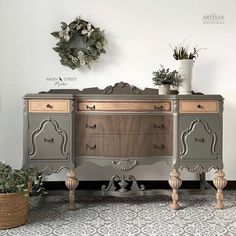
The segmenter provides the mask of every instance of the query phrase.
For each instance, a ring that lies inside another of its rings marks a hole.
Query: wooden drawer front
[[[106,156],[117,157],[142,156],[167,156],[172,155],[172,135],[118,135],[106,135],[82,136],[76,135],[76,155]]]
[[[30,99],[29,102],[29,112],[37,112],[54,113],[68,113],[69,111],[69,100],[56,100],[52,99],[48,100],[42,99]]]
[[[213,100],[180,100],[179,103],[179,107],[180,113],[218,113],[219,111],[219,101]]]
[[[105,134],[172,134],[173,128],[172,119],[172,115],[77,115],[76,120],[76,134],[88,135]]]
[[[138,111],[143,112],[147,111],[160,112],[170,112],[171,110],[171,101],[150,101],[144,102],[146,101],[131,100],[133,101],[82,101],[78,101],[77,104],[77,111]]]

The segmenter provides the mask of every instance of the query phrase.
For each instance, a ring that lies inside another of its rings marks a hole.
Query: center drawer
[[[76,134],[87,135],[94,135],[101,134],[99,135],[108,134],[172,134],[173,130],[172,115],[81,115],[77,114],[76,119]]]
[[[77,111],[80,112],[87,111],[94,112],[98,111],[102,112],[113,111],[136,112],[134,111],[143,112],[147,112],[145,111],[154,112],[171,112],[171,101],[167,101],[153,100],[149,101],[131,100],[124,100],[120,101],[116,100],[108,101],[105,100],[101,101],[96,100],[94,101],[89,101],[82,100],[84,101],[77,101]]]
[[[83,155],[96,156],[126,157],[133,156],[139,157],[148,156],[168,156],[172,155],[172,147],[173,139],[172,135],[104,135],[84,136],[76,135],[76,155],[79,156]]]

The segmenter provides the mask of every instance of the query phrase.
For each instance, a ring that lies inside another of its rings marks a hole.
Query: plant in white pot
[[[178,73],[181,78],[181,84],[182,85],[178,86],[178,90],[179,94],[183,94],[183,95],[187,94],[191,94],[192,88],[192,72],[194,60],[198,57],[198,52],[202,49],[197,49],[195,46],[191,52],[188,45],[184,45],[184,43],[183,43],[179,45],[174,47],[174,48],[171,47],[173,51],[173,57],[177,60],[179,61],[179,66]]]
[[[170,86],[174,86],[172,87],[178,86],[178,85],[180,82],[180,78],[177,71],[176,70],[170,71],[170,69],[169,68],[165,69],[161,64],[159,69],[157,71],[153,71],[153,76],[152,80],[154,84],[159,86],[159,95],[171,94],[170,93]]]
[[[23,168],[19,170],[14,170],[8,165],[4,163],[0,162],[0,223],[0,229],[4,229],[16,227],[22,225],[26,223],[28,217],[29,205],[29,193],[32,187],[32,182],[38,187],[38,191],[42,191],[42,176],[36,168],[32,167],[27,168]]]

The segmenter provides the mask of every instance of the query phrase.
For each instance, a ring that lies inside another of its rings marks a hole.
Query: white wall
[[[47,82],[46,77],[77,77],[76,82],[71,83],[64,88],[81,88],[97,86],[101,88],[122,81],[135,85],[141,88],[152,87],[152,72],[161,64],[171,67],[172,69],[176,68],[176,62],[172,57],[172,53],[168,43],[175,45],[184,40],[194,46],[196,45],[207,49],[201,51],[194,68],[193,90],[211,94],[222,94],[225,98],[224,125],[224,158],[226,177],[231,180],[236,180],[236,151],[235,147],[236,133],[236,84],[234,75],[236,59],[236,2],[232,0],[225,1],[215,0],[145,0],[101,0],[97,1],[87,0],[47,0],[42,1],[24,0],[19,1],[9,0],[0,0],[0,123],[0,159],[12,165],[16,168],[20,168],[22,161],[22,98],[24,94],[57,88],[53,82]],[[60,65],[59,57],[52,49],[57,41],[50,33],[60,29],[60,21],[70,22],[79,15],[105,30],[108,41],[107,53],[101,57],[92,70],[73,71],[69,68]],[[139,179],[167,179],[171,166],[164,163],[160,163],[152,166],[138,167],[131,172]],[[94,165],[87,164],[79,168],[79,179],[108,179],[115,171],[109,167],[95,169]],[[214,13],[225,16],[224,24],[203,24],[202,19],[204,15]],[[194,179],[195,175],[184,172],[184,179]],[[64,173],[59,176],[54,176],[54,179],[64,179]]]

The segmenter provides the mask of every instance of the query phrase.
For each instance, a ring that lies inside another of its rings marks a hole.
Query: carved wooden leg
[[[78,179],[76,177],[76,172],[75,170],[71,170],[67,173],[67,177],[68,177],[66,181],[65,182],[66,185],[69,190],[69,210],[72,211],[76,210],[75,199],[75,190],[77,187],[79,183]]]
[[[215,206],[216,209],[222,209],[224,208],[223,201],[223,191],[222,191],[225,187],[227,184],[227,180],[224,178],[225,176],[224,172],[221,170],[219,170],[215,172],[215,179],[214,177],[213,182],[215,186],[217,189],[216,196],[217,204]]]
[[[177,169],[173,169],[170,173],[171,178],[170,178],[168,182],[169,182],[169,184],[173,190],[172,196],[173,204],[172,202],[171,206],[173,209],[177,209],[179,208],[178,195],[178,190],[182,183],[182,180],[179,178],[180,174],[178,170]]]

